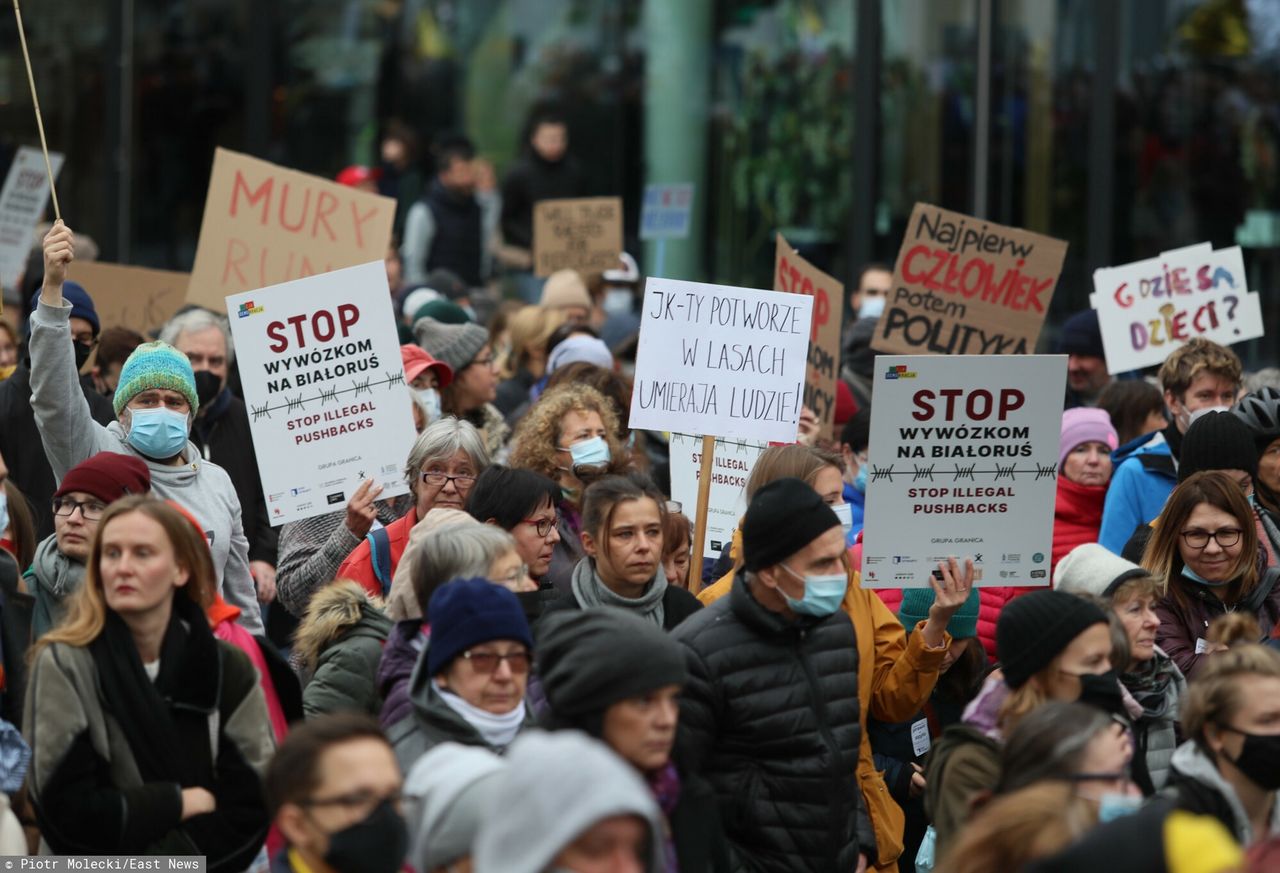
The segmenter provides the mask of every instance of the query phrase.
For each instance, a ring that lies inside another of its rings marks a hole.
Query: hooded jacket
[[[1113,475],[1108,488],[1097,542],[1119,556],[1135,530],[1158,516],[1176,485],[1176,462],[1164,430],[1130,442],[1113,452]]]
[[[104,450],[137,457],[147,464],[151,476],[153,496],[182,504],[200,523],[211,551],[219,589],[228,603],[241,609],[239,622],[254,635],[264,634],[255,586],[249,570],[248,543],[244,532],[239,498],[228,474],[220,466],[204,460],[194,443],[188,441],[183,454],[186,462],[177,466],[159,463],[137,452],[127,440],[125,432],[117,421],[105,427],[95,422],[79,390],[69,326],[71,306],[49,306],[41,300],[31,318],[32,405],[47,457],[58,482],[77,464]]]
[[[382,699],[376,677],[379,662],[392,623],[359,584],[348,580],[338,580],[315,594],[295,636],[294,650],[313,672],[301,695],[306,717],[340,711],[354,711],[377,715],[381,709]]]
[[[1213,816],[1223,823],[1231,832],[1240,845],[1247,846],[1256,841],[1280,834],[1280,792],[1276,792],[1272,807],[1269,834],[1255,834],[1249,818],[1234,789],[1219,772],[1213,761],[1193,740],[1182,744],[1172,756],[1170,781],[1165,793],[1174,798],[1178,808],[1194,813]]]
[[[488,744],[478,731],[442,699],[440,690],[426,667],[427,657],[420,655],[414,668],[409,685],[410,714],[388,728],[387,734],[403,772],[407,772],[420,757],[436,745],[449,741],[485,748],[498,754],[504,750]],[[526,704],[522,702],[525,712],[523,730],[533,725],[533,717]]]
[[[1161,620],[1156,635],[1156,643],[1169,656],[1188,679],[1192,679],[1206,655],[1197,651],[1199,641],[1205,637],[1209,622],[1229,611],[1223,601],[1205,587],[1179,577],[1168,581],[1167,593],[1155,604],[1155,611]],[[1280,623],[1280,569],[1266,570],[1258,587],[1233,608],[1252,613],[1257,619],[1265,640]],[[1188,602],[1185,606],[1174,594],[1175,589],[1183,593]]]
[[[426,644],[426,636],[423,631],[423,622],[419,619],[408,619],[394,623],[388,634],[377,669],[376,678],[378,692],[383,700],[379,720],[384,731],[412,714],[412,706],[409,696],[409,684],[417,661]]]
[[[1050,579],[1059,560],[1078,545],[1097,542],[1108,489],[1106,485],[1098,486],[1075,483],[1059,473],[1057,488],[1051,554]]]
[[[861,736],[857,765],[857,776],[867,813],[874,828],[878,856],[876,870],[894,870],[903,846],[904,814],[892,797],[882,774],[875,765],[870,742],[866,732],[866,719],[869,715],[886,722],[898,722],[911,718],[930,698],[951,638],[944,634],[946,646],[935,649],[925,648],[922,633],[907,634],[901,623],[873,591],[861,588],[859,573],[850,569],[850,581],[842,609],[855,631],[858,657],[857,674],[858,712]],[[734,578],[731,574],[697,595],[704,604],[714,603],[729,591]],[[734,559],[737,564],[740,541],[735,531]]]
[[[82,563],[73,560],[60,551],[54,534],[42,541],[38,546],[31,566],[24,575],[30,593],[34,599],[34,608],[30,641],[35,642],[65,618],[68,607],[68,598],[82,586],[87,567]]]
[[[804,617],[792,622],[762,606],[750,593],[744,577],[738,576],[729,595],[689,618],[673,631],[673,638],[686,646],[689,680],[681,697],[676,760],[683,771],[701,774],[717,794],[735,871],[823,871],[854,870],[860,853],[876,858],[876,839],[855,779],[862,733],[858,687],[859,650],[850,621],[838,613],[819,619]]]

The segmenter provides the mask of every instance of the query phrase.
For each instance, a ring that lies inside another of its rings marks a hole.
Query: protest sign
[[[36,227],[42,216],[50,191],[50,185],[41,149],[23,146],[17,150],[0,192],[0,288],[13,289],[24,270],[35,239]],[[56,152],[49,152],[49,159],[55,179],[63,163],[63,155]]]
[[[717,558],[729,542],[746,508],[745,485],[758,457],[768,447],[766,442],[724,440],[716,439],[712,461],[706,527],[703,539],[704,555]],[[693,521],[698,499],[699,474],[703,463],[701,438],[672,433],[669,444],[671,497],[682,505],[682,511]]]
[[[101,323],[105,327],[126,327],[146,336],[163,325],[185,304],[190,274],[98,262],[75,261],[69,268],[68,277],[81,284],[92,297]]]
[[[638,343],[630,419],[631,428],[790,443],[797,438],[814,298],[802,295],[650,277],[647,281]]]
[[[1047,312],[1068,245],[1053,238],[981,220],[918,202],[913,210],[897,260],[890,294],[871,345],[880,352],[895,354],[1025,354],[1033,350]]]
[[[547,200],[535,203],[533,242],[536,275],[544,277],[564,268],[577,270],[586,278],[616,267],[623,249],[622,200],[616,197],[598,197],[594,198]]]
[[[226,297],[262,485],[272,526],[342,510],[350,496],[366,478],[382,486],[384,499],[409,491],[401,471],[415,439],[410,398],[406,389],[397,333],[383,260]]]
[[[226,296],[385,258],[390,244],[396,201],[221,148],[215,154],[187,301],[221,312]]]
[[[1113,374],[1161,364],[1173,350],[1194,337],[1203,337],[1225,346],[1264,335],[1259,293],[1249,291],[1241,248],[1233,247],[1213,251],[1211,243],[1201,243],[1126,265],[1095,270],[1091,306],[1097,310],[1108,371]]]
[[[1056,495],[1066,357],[1058,356],[878,356],[875,365],[875,391],[870,433],[862,573],[864,588],[925,588],[929,573],[950,556],[974,558],[976,583],[987,585],[1048,585]]]
[[[650,183],[645,188],[640,221],[639,238],[645,240],[684,239],[689,236],[693,201],[694,187],[693,183]]]
[[[806,261],[778,234],[776,240],[774,290],[808,295],[814,299],[812,321],[809,339],[808,362],[803,404],[816,413],[821,424],[820,435],[826,439],[833,439],[837,372],[840,348],[840,313],[844,292],[842,284]]]

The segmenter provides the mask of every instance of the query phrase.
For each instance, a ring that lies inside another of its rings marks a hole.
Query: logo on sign
[[[343,502],[345,498],[345,494],[342,492],[337,492],[326,495],[326,500],[329,505],[339,504]]]
[[[298,487],[292,488],[290,490],[291,495],[296,497],[309,492],[311,490],[306,487]]]
[[[1046,577],[1047,571],[1043,569],[1037,569],[1035,570],[1031,570],[1029,574],[1031,578],[1035,578],[1037,579]]]
[[[914,371],[910,371],[906,365],[897,365],[889,367],[885,375],[885,380],[914,379],[919,375]]]
[[[1021,563],[1021,557],[1020,553],[1006,553],[1002,555],[1002,563],[1009,564],[1014,564]]]
[[[712,540],[711,543],[712,550],[716,552],[723,551],[723,543],[720,541]]]
[[[1043,563],[1045,557],[1043,553],[1034,553],[1032,556],[1032,562],[1038,564]]]
[[[239,318],[244,318],[256,314],[263,313],[264,307],[255,305],[252,301],[246,301],[240,305],[237,313]]]

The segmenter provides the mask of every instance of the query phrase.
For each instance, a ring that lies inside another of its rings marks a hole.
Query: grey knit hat
[[[446,324],[425,316],[415,322],[413,330],[418,345],[435,358],[448,364],[456,375],[473,361],[489,339],[488,332],[481,326],[474,324]]]
[[[496,790],[505,765],[503,759],[486,749],[449,742],[438,745],[418,759],[409,772],[404,788],[405,797],[417,805],[407,817],[411,847],[408,859],[416,870],[429,871],[452,864],[469,855],[482,821],[497,811],[500,800]]]

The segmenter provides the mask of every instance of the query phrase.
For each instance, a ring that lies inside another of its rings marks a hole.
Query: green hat
[[[471,323],[471,319],[461,307],[451,301],[443,299],[436,299],[425,304],[418,309],[414,316],[414,322],[422,318],[432,318],[439,322],[447,324],[466,324]]]
[[[157,341],[140,344],[130,355],[122,367],[118,384],[113,397],[114,410],[118,416],[130,400],[144,391],[156,389],[167,389],[183,394],[188,401],[192,416],[198,411],[199,404],[192,367],[187,357],[169,344]]]
[[[909,632],[921,621],[927,620],[929,611],[936,598],[935,591],[931,588],[904,590],[899,612],[899,619]],[[979,589],[974,587],[966,601],[948,622],[946,630],[955,639],[971,638],[977,636],[977,623],[980,608]]]

